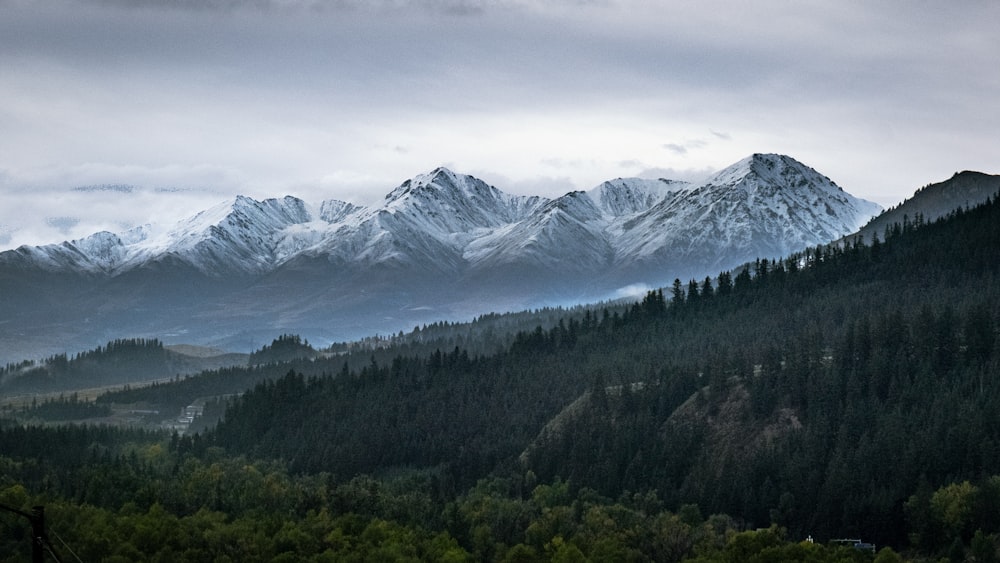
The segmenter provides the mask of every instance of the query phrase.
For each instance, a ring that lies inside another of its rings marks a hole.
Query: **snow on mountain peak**
[[[326,200],[321,203],[319,214],[320,219],[328,223],[335,223],[343,220],[351,214],[362,209],[350,203],[338,200]]]
[[[856,198],[845,192],[828,178],[790,157],[776,154],[754,154],[714,174],[701,184],[659,204],[630,225],[631,238],[625,238],[633,253],[649,256],[676,255],[681,247],[689,248],[689,252],[704,253],[707,248],[715,246],[715,258],[710,252],[702,258],[705,267],[723,267],[737,255],[755,254],[759,257],[779,257],[806,247],[826,243],[855,231],[881,209],[877,204]],[[654,227],[668,222],[675,227],[668,232]]]
[[[260,273],[272,268],[275,261],[273,253],[278,235],[289,226],[310,221],[312,215],[303,201],[293,197],[260,201],[244,196],[238,196],[214,206],[168,228],[157,228],[151,225],[136,227],[119,234],[100,232],[85,238],[54,245],[27,248],[20,254],[32,257],[33,261],[48,270],[114,274],[170,256],[212,275],[220,275],[225,272]]]
[[[420,191],[439,191],[453,189],[462,185],[464,178],[475,179],[470,176],[459,176],[445,167],[439,167],[430,172],[417,175],[405,181],[385,196],[386,202],[391,202]]]
[[[391,213],[403,213],[411,217],[418,215],[444,231],[463,232],[477,228],[493,228],[519,219],[535,208],[540,199],[509,195],[473,176],[456,174],[446,168],[440,167],[429,173],[420,175],[404,182],[387,196],[383,208]]]
[[[730,260],[751,252],[762,256],[826,242],[855,230],[879,209],[876,205],[850,196],[823,175],[785,155],[754,154],[720,171],[700,185],[662,179],[617,178],[585,192],[572,192],[555,199],[510,195],[474,177],[440,167],[402,182],[375,207],[360,207],[337,200],[324,201],[316,210],[294,196],[258,201],[244,195],[225,201],[169,228],[145,226],[120,234],[100,233],[82,240],[21,251],[21,257],[50,269],[76,269],[113,274],[169,257],[212,275],[255,275],[271,271],[296,256],[319,258],[345,264],[416,264],[454,273],[501,264],[543,264],[554,271],[571,262],[578,271],[637,261],[652,261],[664,268],[684,259],[700,244],[719,257],[709,267],[731,267]]]
[[[636,178],[618,178],[607,181],[587,192],[603,212],[613,216],[620,216],[645,211],[667,196],[691,188],[690,183],[664,179],[655,180]]]
[[[824,191],[843,192],[841,188],[817,171],[786,155],[755,153],[715,173],[703,182],[701,186],[727,186],[752,191],[763,189],[793,189],[807,186],[812,189],[819,189]]]
[[[313,221],[312,214],[304,201],[291,196],[260,201],[240,195],[233,200],[221,203],[178,225],[161,237],[144,242],[136,251],[136,259],[143,260],[160,255],[171,254],[179,257],[205,272],[230,271],[253,274],[269,270],[275,263],[275,249],[282,232],[290,226]]]

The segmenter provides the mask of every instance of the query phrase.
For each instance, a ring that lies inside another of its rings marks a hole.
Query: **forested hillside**
[[[66,354],[58,354],[38,363],[29,361],[19,364],[9,365],[0,370],[0,377],[4,392],[10,394],[67,390],[149,380],[176,375],[174,369],[180,366],[180,358],[164,348],[161,342],[155,339],[119,339],[89,351],[70,356]]]
[[[234,453],[288,460],[293,472],[379,473],[405,468],[440,468],[446,487],[459,491],[493,471],[533,472],[543,481],[561,477],[614,497],[626,491],[657,490],[670,508],[693,502],[707,513],[725,512],[757,527],[777,522],[800,536],[862,536],[897,545],[906,543],[906,501],[916,490],[1000,472],[1000,420],[994,407],[1000,397],[1000,347],[997,343],[1000,254],[1000,209],[995,202],[936,223],[896,225],[874,244],[819,248],[778,261],[762,260],[737,276],[675,285],[671,293],[653,293],[623,315],[594,313],[519,335],[508,349],[496,354],[472,356],[458,348],[423,356],[402,356],[333,377],[305,378],[295,373],[257,387],[234,404],[208,440]],[[588,393],[571,413],[559,412]]]
[[[678,512],[667,511],[655,493],[609,498],[587,489],[573,490],[568,482],[538,483],[530,473],[520,478],[489,478],[458,494],[444,494],[434,471],[413,471],[379,479],[366,476],[339,478],[330,474],[292,475],[278,462],[253,461],[208,447],[198,438],[164,440],[156,434],[94,427],[27,428],[0,423],[0,505],[22,509],[44,505],[50,549],[64,561],[153,562],[246,562],[426,561],[430,562],[523,561],[667,562],[696,557],[701,561],[735,562],[804,559],[818,563],[870,561],[871,555],[853,548],[793,542],[780,527],[745,532],[733,519],[723,515],[703,516],[695,505],[685,505]],[[13,515],[3,512],[4,533],[0,536],[0,561],[18,563],[30,559],[30,527]],[[895,554],[883,549],[879,556]]]
[[[541,327],[550,328],[571,317],[582,317],[588,309],[582,306],[571,308],[546,308],[515,313],[485,314],[468,323],[439,322],[416,327],[410,332],[384,336],[378,335],[350,343],[336,343],[318,352],[295,341],[300,338],[292,334],[281,336],[252,355],[248,365],[232,365],[204,371],[168,382],[157,382],[147,386],[135,386],[103,394],[96,399],[101,404],[140,404],[157,407],[160,411],[173,413],[198,398],[225,396],[241,393],[264,381],[279,378],[291,370],[304,376],[326,377],[346,371],[357,371],[374,362],[388,364],[397,356],[425,357],[456,348],[478,356],[494,354],[510,346],[518,332]],[[624,311],[629,305],[620,303],[606,305],[610,311]],[[274,348],[292,353],[274,358]]]
[[[223,354],[206,357],[195,357],[173,351],[164,346],[158,339],[130,338],[110,341],[105,345],[71,355],[66,353],[57,354],[40,361],[28,360],[0,367],[0,390],[4,395],[62,392],[114,385],[141,384],[160,379],[176,377],[180,375],[197,373],[220,366],[245,363],[247,355],[237,354]]]
[[[861,538],[878,546],[878,561],[916,560],[997,561],[1000,542],[1000,283],[1000,205],[993,201],[937,222],[895,225],[873,243],[816,248],[781,260],[761,260],[738,272],[675,284],[629,307],[580,310],[509,337],[490,334],[490,345],[450,330],[440,340],[400,337],[369,350],[222,370],[164,385],[106,395],[102,402],[223,394],[234,386],[257,384],[230,403],[223,420],[209,432],[183,436],[94,428],[30,428],[0,423],[0,503],[22,507],[47,504],[53,528],[89,560],[238,561],[444,560],[459,561],[870,561],[868,550],[825,545],[834,538]],[[15,534],[1,546],[4,560],[23,560],[24,536]]]

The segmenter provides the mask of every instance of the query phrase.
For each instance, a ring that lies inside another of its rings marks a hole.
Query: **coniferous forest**
[[[251,366],[208,372],[169,384],[106,394],[95,405],[163,400],[173,407],[193,396],[227,395],[218,425],[185,435],[93,425],[27,424],[11,419],[0,426],[0,504],[20,509],[44,504],[55,550],[63,560],[127,561],[1000,561],[1000,204],[993,201],[928,224],[919,219],[890,227],[870,245],[855,241],[757,262],[712,279],[677,281],[631,305],[565,311],[562,317],[508,334],[391,341],[381,347],[287,360],[276,343]],[[23,561],[30,552],[29,528],[13,514],[1,516],[0,554],[5,561]],[[288,334],[280,339],[284,348],[308,348]]]

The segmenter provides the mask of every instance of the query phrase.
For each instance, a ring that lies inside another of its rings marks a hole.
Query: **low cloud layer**
[[[482,1],[381,2],[284,0],[187,2],[172,0],[64,2],[0,0],[0,217],[0,249],[47,242],[197,212],[205,204],[241,194],[262,198],[293,194],[313,202],[334,198],[365,204],[378,200],[403,180],[441,165],[477,175],[507,191],[553,196],[619,176],[677,173],[691,180],[755,152],[784,152],[821,171],[853,194],[890,206],[921,186],[966,168],[998,173],[1000,115],[992,109],[1000,95],[1000,74],[994,60],[1000,44],[992,22],[1000,21],[1000,5],[981,1],[957,6],[895,2],[788,3],[767,1],[743,5],[713,1],[676,5],[620,0],[586,2]],[[72,190],[101,185],[134,185],[134,192]]]

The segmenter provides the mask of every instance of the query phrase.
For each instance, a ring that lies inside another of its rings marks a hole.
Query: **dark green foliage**
[[[111,415],[111,408],[106,405],[100,405],[87,401],[81,401],[75,392],[67,398],[61,396],[56,399],[46,400],[29,409],[25,409],[22,414],[28,418],[35,418],[47,421],[62,421],[79,420],[105,417]]]
[[[40,363],[28,362],[8,366],[0,371],[3,381],[3,391],[8,394],[58,391],[146,381],[173,376],[179,366],[177,361],[157,339],[119,339],[89,351],[79,353],[72,357],[65,354],[55,355]]]
[[[318,355],[317,351],[298,335],[281,335],[270,344],[251,354],[248,363],[251,365],[286,362],[303,358],[312,358]]]
[[[129,387],[100,395],[96,400],[96,404],[123,404],[144,403],[157,406],[161,412],[175,412],[199,398],[224,396],[237,393],[252,386],[265,379],[277,377],[288,370],[288,366],[298,364],[293,363],[284,365],[274,364],[224,368],[204,372],[196,376],[178,377],[171,381],[162,383],[157,382],[147,386]]]
[[[856,551],[788,541],[782,528],[742,531],[732,519],[719,514],[704,519],[696,508],[687,505],[677,515],[665,510],[655,493],[624,495],[614,500],[584,488],[575,493],[566,481],[536,484],[532,476],[483,479],[467,490],[445,498],[440,495],[440,476],[434,472],[410,472],[380,481],[364,475],[340,482],[329,475],[291,477],[280,465],[217,457],[219,452],[203,452],[204,461],[180,450],[182,440],[174,436],[171,447],[119,433],[120,444],[102,452],[103,460],[74,464],[67,458],[33,466],[35,480],[23,483],[22,449],[1,457],[0,503],[17,508],[45,505],[49,533],[62,560],[109,561],[425,561],[432,562],[511,561],[613,561],[668,562],[694,558],[701,561],[769,561],[808,557],[809,562],[866,561]],[[14,523],[0,539],[0,561],[24,561],[31,542],[26,531]],[[80,430],[74,437],[85,441],[116,432],[103,430],[94,435]],[[44,429],[34,437],[56,436],[64,430]]]

